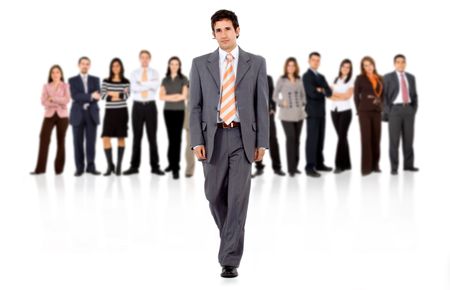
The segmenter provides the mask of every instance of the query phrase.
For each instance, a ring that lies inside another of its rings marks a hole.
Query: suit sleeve
[[[389,95],[388,95],[391,89],[390,86],[390,80],[389,75],[385,75],[384,79],[383,92],[383,115],[382,117],[384,121],[388,121],[388,118],[390,110],[390,106],[389,102],[390,98]]]
[[[360,85],[360,79],[361,78],[357,77],[354,84],[354,100],[356,111],[358,112],[360,101],[360,96],[361,92]]]
[[[416,112],[418,108],[418,95],[417,91],[416,82],[415,76],[412,76],[412,84],[414,95],[415,102],[414,103],[414,108]]]
[[[84,93],[84,89],[81,87],[75,85],[74,81],[76,80],[72,79],[69,81],[70,85],[70,90],[72,98],[74,101],[82,104],[85,103],[89,103],[91,100],[92,99],[90,94],[88,93]]]
[[[281,79],[280,77],[277,81],[274,91],[272,95],[273,96],[270,96],[273,102],[280,106],[282,105],[282,101],[279,96],[281,91]]]
[[[194,58],[192,65],[190,73],[190,77],[189,96],[188,103],[190,111],[190,116],[189,125],[191,141],[191,149],[196,146],[201,145],[206,145],[203,136],[201,123],[202,121],[202,95],[200,79],[199,72]]]
[[[303,82],[305,91],[307,95],[308,96],[312,99],[314,99],[319,100],[323,98],[323,94],[318,92],[316,87],[313,85],[311,77],[309,73],[306,73],[303,78]]]
[[[331,97],[332,93],[332,91],[326,80],[327,79],[323,76],[322,75],[323,81],[324,95],[327,97]]]
[[[257,124],[256,129],[256,147],[269,149],[269,117],[268,104],[269,92],[267,75],[266,68],[266,64],[265,59],[262,59],[262,63],[259,70],[258,74],[257,83],[257,93],[255,102],[256,106],[256,118]]]

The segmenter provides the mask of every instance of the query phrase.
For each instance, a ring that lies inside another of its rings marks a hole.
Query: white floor
[[[414,174],[401,172],[397,178],[386,173],[363,178],[355,171],[337,176],[330,173],[320,179],[306,178],[303,174],[295,178],[274,176],[267,167],[265,176],[253,180],[246,235],[246,247],[238,279],[226,280],[219,277],[220,268],[217,262],[218,234],[203,194],[203,177],[199,166],[195,178],[175,181],[168,177],[150,176],[145,165],[139,176],[112,178],[87,176],[75,179],[70,172],[56,178],[51,172],[47,176],[31,177],[25,174],[13,179],[2,180],[7,185],[0,196],[0,223],[1,227],[0,256],[0,289],[101,289],[219,289],[231,286],[235,289],[246,289],[262,287],[285,289],[449,289],[449,199],[442,188],[430,187],[431,172],[424,171]]]

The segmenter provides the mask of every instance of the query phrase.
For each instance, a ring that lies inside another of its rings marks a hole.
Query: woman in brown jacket
[[[356,78],[354,86],[354,100],[359,119],[361,133],[362,153],[362,164],[361,169],[364,176],[374,172],[378,173],[381,172],[379,168],[380,150],[381,126],[381,116],[383,100],[383,79],[377,72],[374,60],[370,57],[366,56],[361,61],[361,74]]]

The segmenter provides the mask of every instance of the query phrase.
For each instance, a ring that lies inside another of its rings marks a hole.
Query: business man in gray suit
[[[202,162],[205,179],[205,193],[208,200],[211,212],[219,229],[221,242],[218,257],[222,269],[221,276],[225,278],[232,278],[238,275],[237,269],[240,263],[243,252],[245,226],[251,182],[251,162],[262,160],[269,143],[268,84],[264,58],[246,52],[239,48],[236,41],[240,31],[237,17],[232,11],[219,10],[211,18],[212,33],[220,46],[217,50],[209,54],[198,57],[193,60],[190,77],[190,123],[191,145],[197,158]]]
[[[414,152],[413,148],[414,130],[415,117],[418,106],[418,98],[415,78],[412,74],[405,72],[406,64],[406,56],[399,54],[394,57],[395,71],[384,76],[384,106],[383,119],[389,123],[389,151],[391,166],[391,175],[398,175],[399,154],[398,154],[400,139],[402,140],[403,154],[403,169],[406,171],[411,171],[415,172],[419,170],[414,164]]]

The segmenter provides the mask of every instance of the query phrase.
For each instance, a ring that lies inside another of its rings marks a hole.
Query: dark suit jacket
[[[369,79],[366,75],[358,75],[355,81],[354,86],[354,99],[355,105],[357,112],[368,112],[372,111],[381,112],[383,104],[383,92],[380,97],[380,101],[378,104],[374,103],[375,92],[371,83]],[[381,83],[380,85],[384,87],[382,78],[380,81]]]
[[[317,75],[309,68],[308,71],[304,73],[303,78],[303,82],[306,95],[306,112],[308,117],[325,117],[325,98],[331,96],[332,92],[324,76],[319,73]],[[316,88],[323,88],[324,92],[318,92]]]
[[[389,73],[384,76],[384,111],[383,109],[384,115],[384,119],[386,120],[389,114],[395,100],[400,90],[400,83],[396,71]],[[416,84],[415,77],[409,73],[405,73],[408,84],[409,90],[408,88],[411,104],[416,111],[418,107],[418,97],[416,88]]]
[[[97,101],[91,99],[91,94],[96,91],[100,92],[100,79],[97,77],[88,75],[88,94],[85,93],[82,79],[80,75],[70,78],[69,80],[71,95],[73,100],[71,109],[70,114],[70,122],[72,126],[77,126],[81,123],[83,115],[84,107],[83,109],[84,104],[89,104],[88,110],[95,124],[99,124],[99,109]]]

